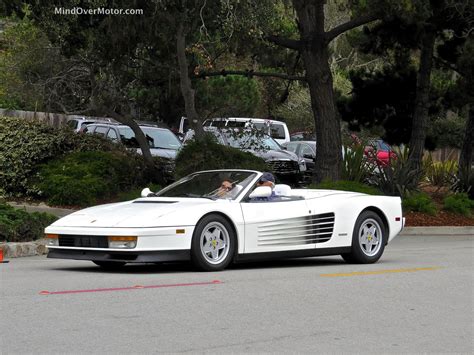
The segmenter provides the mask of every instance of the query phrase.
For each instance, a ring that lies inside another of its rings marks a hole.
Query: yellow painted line
[[[320,276],[325,277],[338,277],[355,276],[374,275],[379,274],[398,273],[413,272],[424,271],[428,271],[437,270],[441,268],[439,267],[422,267],[418,268],[412,268],[381,270],[361,272],[341,273],[324,274],[320,274]]]

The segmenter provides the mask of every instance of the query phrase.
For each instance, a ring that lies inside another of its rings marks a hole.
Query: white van
[[[256,118],[246,118],[230,117],[228,118],[215,118],[204,121],[203,126],[207,127],[206,126],[222,128],[233,128],[254,127],[257,129],[262,129],[280,144],[282,144],[290,141],[290,136],[288,128],[285,122],[275,120]]]

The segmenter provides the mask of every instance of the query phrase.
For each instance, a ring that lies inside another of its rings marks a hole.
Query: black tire
[[[383,253],[386,242],[388,237],[385,225],[379,215],[372,211],[364,211],[359,216],[356,221],[353,232],[351,252],[346,254],[341,254],[342,258],[347,262],[351,263],[364,264],[374,263],[379,260]]]
[[[114,270],[122,268],[126,263],[125,262],[113,261],[93,261],[93,263],[104,269],[110,270]]]
[[[205,271],[219,271],[225,269],[232,261],[234,257],[236,249],[236,235],[231,225],[226,218],[216,214],[210,214],[201,219],[196,226],[193,235],[191,247],[191,258],[194,265],[199,269]]]

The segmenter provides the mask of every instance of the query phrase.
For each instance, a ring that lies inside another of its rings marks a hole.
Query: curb
[[[19,243],[0,243],[0,247],[3,251],[5,258],[15,258],[22,257],[43,255],[47,254],[48,250],[46,246],[46,239],[41,239],[36,241]],[[474,236],[474,226],[469,226],[467,227],[405,227],[399,236],[470,236]]]
[[[47,254],[46,242],[43,238],[39,240],[30,242],[13,243],[15,242],[0,243],[0,247],[3,251],[4,258],[14,258],[30,256],[44,255]]]
[[[446,235],[448,236],[453,235],[462,236],[466,235],[470,236],[474,236],[474,226],[448,226],[438,227],[429,226],[425,227],[405,227],[400,234],[400,236],[417,236],[440,235]]]

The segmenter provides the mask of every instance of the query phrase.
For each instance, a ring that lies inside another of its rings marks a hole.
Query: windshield
[[[258,149],[269,150],[282,150],[281,146],[272,138],[266,135],[254,134],[242,132],[231,132],[229,131],[224,133],[229,145],[235,148],[242,149],[253,149],[260,150]]]
[[[147,139],[150,148],[156,148],[176,150],[180,149],[181,143],[177,137],[170,131],[166,129],[155,128],[149,127],[141,127]],[[119,127],[120,137],[123,144],[130,148],[139,148],[138,142],[135,137],[134,133],[130,127]]]
[[[180,180],[157,193],[155,196],[166,197],[184,197],[199,198],[222,199],[228,199],[233,200],[237,198],[240,193],[250,184],[257,174],[252,172],[240,171],[228,171],[220,170],[218,171],[201,172],[189,175]]]

